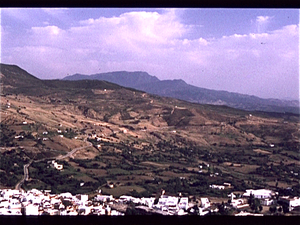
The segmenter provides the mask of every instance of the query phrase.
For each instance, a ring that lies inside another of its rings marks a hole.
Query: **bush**
[[[276,206],[271,206],[269,209],[269,210],[271,213],[275,213],[277,210]]]

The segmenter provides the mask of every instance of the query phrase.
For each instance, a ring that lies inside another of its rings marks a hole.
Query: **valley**
[[[296,196],[300,194],[299,181],[300,177],[299,152],[299,115],[290,113],[274,113],[255,111],[245,111],[228,107],[192,103],[172,98],[162,97],[103,81],[84,80],[80,81],[45,80],[33,79],[23,70],[12,66],[1,66],[1,158],[0,169],[1,177],[0,188],[13,187],[23,178],[23,166],[33,160],[29,167],[29,178],[21,187],[26,190],[34,188],[41,189],[49,189],[55,193],[69,192],[73,194],[84,193],[95,195],[95,191],[101,189],[103,193],[118,196],[126,194],[138,197],[155,196],[163,190],[170,194],[181,194],[185,196],[205,196],[226,197],[231,191],[240,191],[252,188],[266,188]],[[63,165],[63,170],[58,170],[50,166],[52,159]],[[230,183],[224,190],[212,189],[210,185],[222,185]],[[74,154],[69,154],[73,149],[78,149]]]

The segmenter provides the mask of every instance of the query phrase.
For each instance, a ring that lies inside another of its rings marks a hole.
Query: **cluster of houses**
[[[135,209],[148,214],[175,215],[183,215],[196,214],[202,216],[211,213],[218,212],[219,208],[207,198],[200,198],[200,202],[189,202],[189,197],[175,196],[171,196],[165,195],[163,191],[159,198],[150,197],[148,198],[138,198],[126,195],[115,198],[111,195],[106,195],[98,194],[93,199],[89,199],[87,195],[81,194],[73,195],[70,193],[54,194],[50,194],[51,191],[42,191],[35,189],[30,190],[26,192],[22,190],[0,189],[0,215],[64,215],[68,216],[77,215],[111,215],[120,216],[125,215],[126,210],[131,204],[135,205]],[[264,214],[254,214],[243,210],[249,206],[247,199],[253,197],[260,200],[261,204],[265,206],[276,205],[277,201],[286,204],[291,212],[296,207],[300,207],[300,197],[278,197],[278,193],[265,189],[253,190],[248,190],[238,198],[233,192],[228,196],[229,200],[225,207],[229,207],[237,210],[236,216],[259,215]]]
[[[109,204],[106,204],[95,201],[88,201],[88,195],[82,195],[80,194],[75,196],[70,193],[54,194],[50,194],[50,191],[40,191],[36,189],[33,189],[27,192],[18,190],[6,189],[2,189],[0,192],[0,215],[24,215],[28,216],[51,215],[63,215],[67,216],[80,215],[124,215],[124,213],[119,212],[115,210],[112,210]]]
[[[279,196],[278,197],[278,192],[275,192],[271,190],[264,189],[252,190],[254,189],[249,189],[241,196],[244,198],[237,198],[235,197],[237,196],[232,193],[227,197],[231,197],[231,199],[230,203],[233,208],[241,209],[250,206],[244,201],[251,197],[251,194],[255,199],[259,199],[262,206],[267,206],[276,205],[277,203],[284,204],[287,206],[289,211],[293,211],[296,207],[300,207],[300,197]],[[244,212],[241,212],[241,215],[250,215]]]

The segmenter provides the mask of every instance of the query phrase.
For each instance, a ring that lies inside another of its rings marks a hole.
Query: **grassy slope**
[[[30,157],[46,158],[65,153],[76,147],[86,145],[82,140],[94,133],[104,138],[101,142],[92,141],[96,144],[101,144],[101,148],[89,148],[74,154],[75,159],[89,161],[79,161],[74,164],[71,159],[65,159],[71,163],[65,170],[78,181],[70,181],[74,191],[83,174],[86,180],[96,181],[99,176],[117,185],[119,194],[134,190],[128,186],[136,187],[137,193],[146,190],[151,193],[163,188],[171,192],[178,190],[190,190],[190,193],[202,194],[206,190],[198,187],[202,181],[205,188],[210,183],[234,182],[236,186],[245,184],[251,187],[264,187],[279,178],[279,187],[296,184],[293,180],[299,178],[285,175],[291,170],[299,171],[299,161],[297,154],[299,143],[298,116],[290,114],[243,111],[224,106],[200,105],[169,98],[163,98],[102,81],[61,81],[57,80],[43,81],[36,79],[14,66],[10,72],[6,67],[5,72],[1,67],[4,96],[1,102],[1,125],[5,126],[1,137],[13,137],[4,141],[13,146],[23,146]],[[205,168],[203,177],[197,174],[198,165],[204,162],[213,165],[209,170]],[[282,163],[286,169],[276,173],[265,173],[270,169],[264,167],[273,164],[275,170]],[[28,187],[48,187],[47,179],[42,182],[28,182]],[[58,137],[57,129],[69,132],[71,128],[74,135],[63,138]],[[38,139],[44,130],[49,131],[49,141],[39,143]],[[22,132],[33,135],[33,139],[26,136],[22,141],[12,138]],[[186,176],[188,184],[182,182],[176,186],[175,173],[179,177]],[[211,177],[207,175],[215,171],[223,173],[223,177]],[[81,191],[88,191],[95,187],[91,184]],[[6,107],[7,100],[11,103],[11,108]],[[59,188],[69,188],[66,183]],[[25,119],[30,125],[21,124]],[[94,184],[101,187],[103,181]],[[271,143],[275,144],[274,148],[269,147]],[[266,151],[273,154],[261,154]],[[163,167],[154,165],[169,165]],[[109,194],[111,189],[105,189]],[[75,135],[80,138],[75,140]],[[23,80],[19,82],[21,75]]]

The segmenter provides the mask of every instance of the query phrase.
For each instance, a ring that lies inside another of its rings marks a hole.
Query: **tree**
[[[271,213],[275,213],[277,210],[276,206],[271,206],[269,209],[269,210]]]
[[[129,206],[131,207],[127,207],[125,214],[126,215],[142,215],[142,213],[141,213],[136,209],[134,205]]]
[[[284,204],[282,207],[283,211],[283,213],[288,213],[289,212],[289,208],[288,205]]]
[[[195,215],[199,215],[199,207],[196,205],[193,206],[193,210],[192,214]]]
[[[219,206],[218,204],[219,213],[222,215],[228,215],[228,212],[225,207],[225,203],[223,201]]]
[[[253,211],[257,212],[261,211],[260,209],[261,203],[260,205],[260,200],[256,198],[255,199],[253,194],[250,194],[250,196],[248,200],[248,203],[250,207]]]

